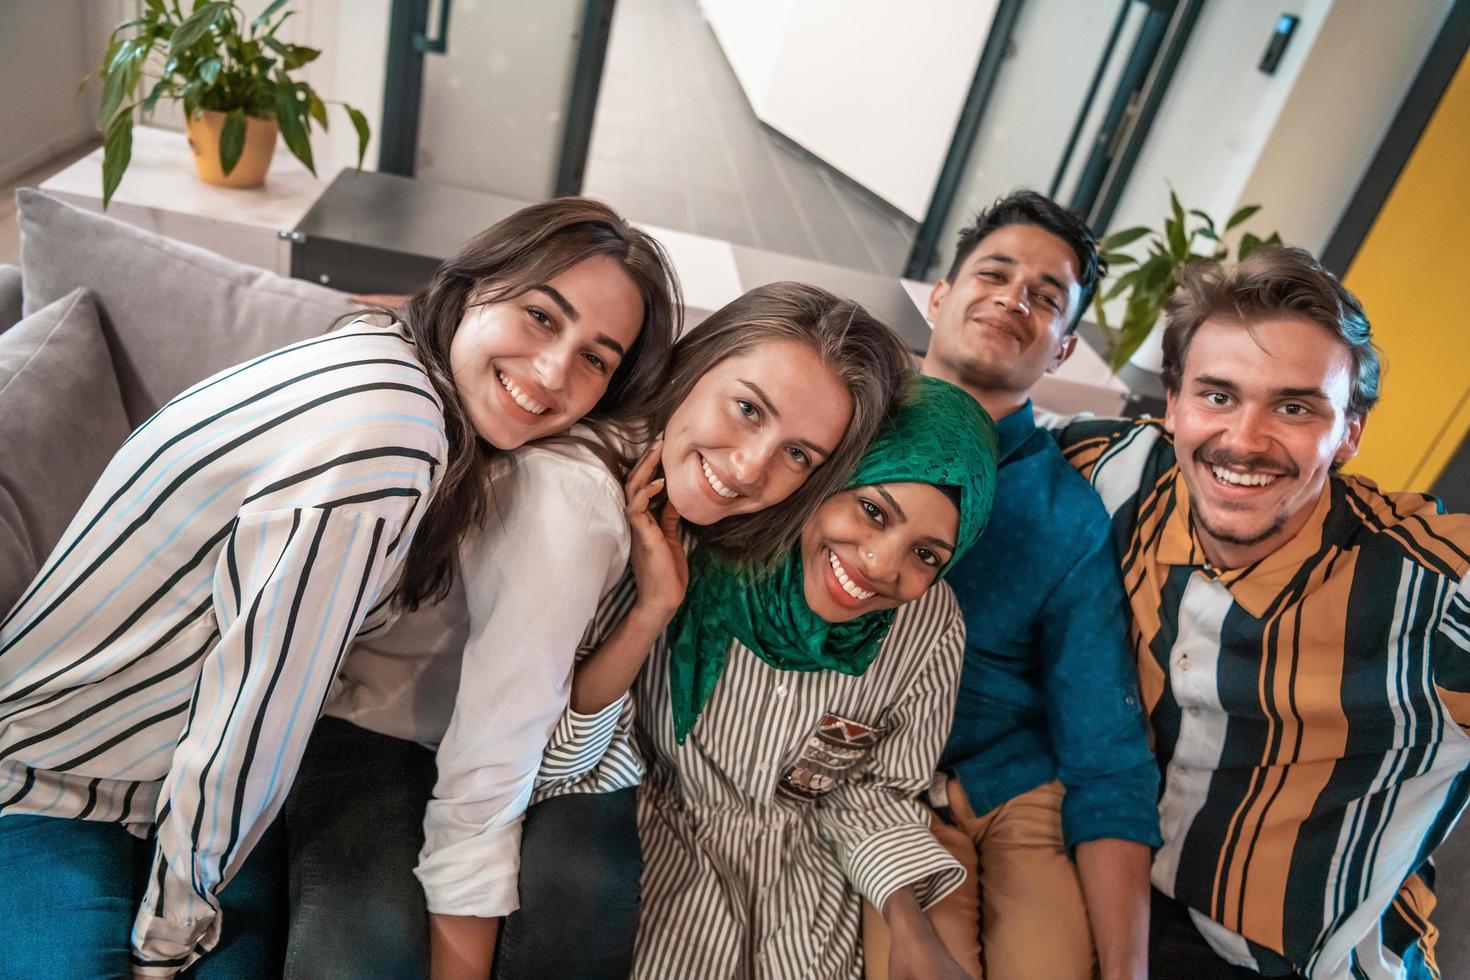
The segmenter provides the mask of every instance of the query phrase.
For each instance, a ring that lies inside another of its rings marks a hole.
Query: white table
[[[289,276],[291,267],[290,234],[327,186],[335,172],[315,177],[280,143],[263,187],[250,190],[229,189],[206,184],[198,177],[185,133],[149,126],[135,126],[131,162],[105,214],[171,238],[195,244],[234,259]],[[45,181],[40,189],[66,203],[101,212],[103,149],[98,149]]]

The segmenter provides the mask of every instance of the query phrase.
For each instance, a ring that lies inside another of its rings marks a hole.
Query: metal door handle
[[[447,49],[447,35],[448,23],[451,0],[438,0],[437,37],[431,39],[426,32],[416,33],[413,38],[413,46],[415,51],[421,54],[428,53],[445,53]]]

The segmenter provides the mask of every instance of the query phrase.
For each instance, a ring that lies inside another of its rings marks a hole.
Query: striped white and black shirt
[[[214,945],[219,935],[218,893],[277,814],[341,657],[356,634],[389,618],[387,598],[447,454],[442,408],[402,328],[357,322],[220,373],[175,398],[135,432],[117,453],[37,577],[0,626],[0,812],[120,822],[140,836],[156,830],[155,862],[133,932],[134,965],[149,975],[171,975]]]
[[[637,819],[645,861],[634,977],[711,977],[861,978],[861,898],[880,908],[893,891],[910,884],[926,908],[962,882],[965,871],[933,838],[917,796],[927,787],[950,728],[963,654],[965,626],[951,590],[942,583],[901,609],[877,657],[864,675],[776,670],[734,640],[723,676],[684,745],[675,743],[669,699],[666,644],[659,640],[613,727],[607,715],[565,720],[543,764],[541,798],[572,792],[604,792],[638,783],[646,766]],[[613,623],[633,594],[630,578],[609,596],[599,617]],[[598,760],[593,748],[611,741]]]

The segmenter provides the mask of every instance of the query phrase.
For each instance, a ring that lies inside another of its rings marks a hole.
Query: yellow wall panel
[[[1382,400],[1369,417],[1360,453],[1349,469],[1376,479],[1385,490],[1428,490],[1470,428],[1470,59],[1468,55],[1459,67],[1343,280],[1362,302],[1387,361]]]

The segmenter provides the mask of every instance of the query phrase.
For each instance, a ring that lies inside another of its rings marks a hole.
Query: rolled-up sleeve
[[[1160,776],[1149,743],[1129,638],[1125,592],[1109,527],[1101,514],[1087,535],[1080,539],[1077,557],[1049,597],[1038,625],[1048,723],[1058,762],[1058,776],[1066,790],[1062,806],[1063,835],[1068,847],[1096,839],[1120,839],[1157,847],[1161,845],[1157,807]]]
[[[574,654],[603,593],[617,581],[626,563],[629,539],[620,490],[609,478],[553,454],[534,454],[518,461],[513,480],[496,484],[495,512],[503,518],[461,549],[461,565],[470,622],[453,716],[437,752],[438,778],[425,817],[425,841],[416,870],[431,913],[493,917],[516,910],[521,824],[547,744],[568,705]],[[589,728],[600,732],[598,719],[591,719]]]
[[[861,894],[880,910],[895,891],[911,885],[922,908],[927,908],[962,883],[966,871],[934,837],[928,828],[927,810],[916,798],[928,785],[951,726],[964,648],[965,628],[957,610],[926,654],[923,665],[887,717],[886,734],[874,749],[870,764],[861,779],[838,788],[815,804],[819,831],[831,843],[847,877]]]

